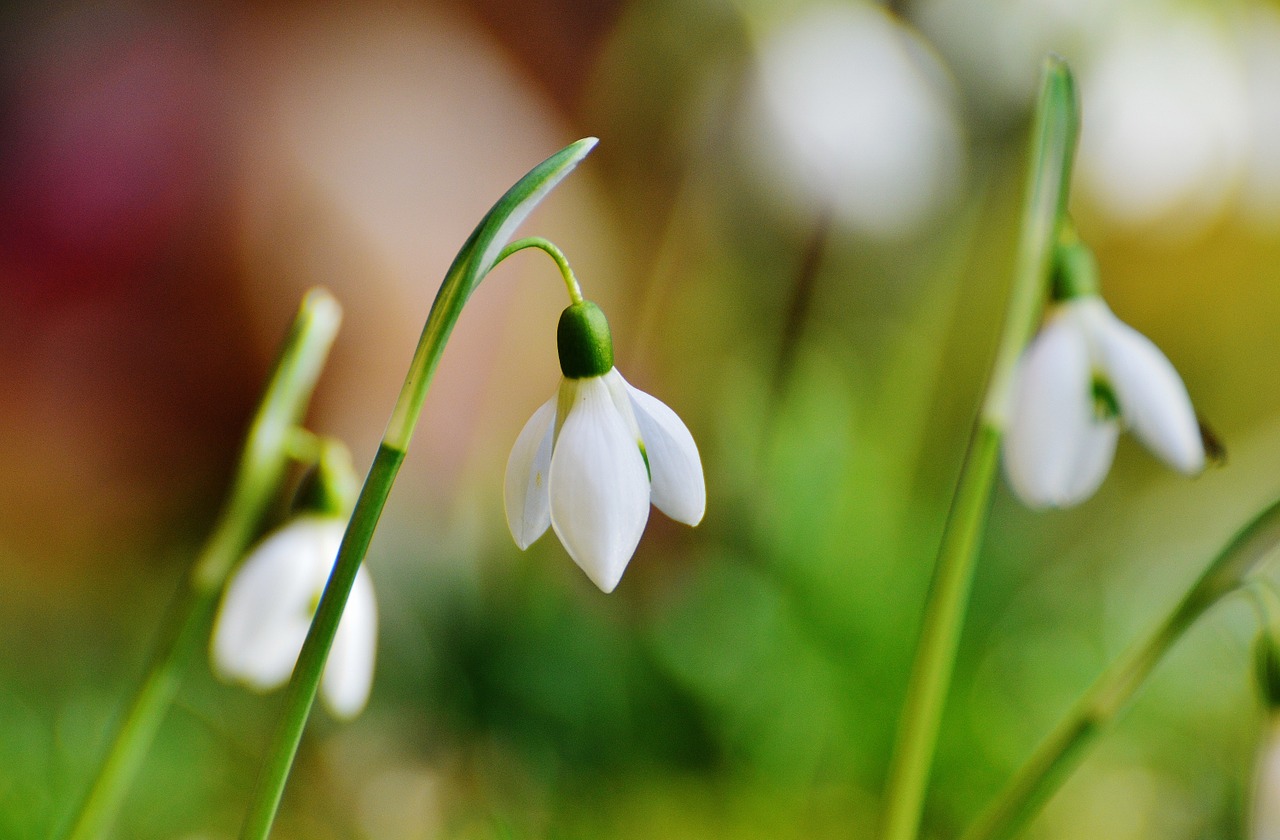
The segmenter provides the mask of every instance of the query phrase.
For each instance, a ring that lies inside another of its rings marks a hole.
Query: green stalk
[[[180,593],[169,609],[144,678],[116,726],[114,737],[94,780],[75,814],[56,836],[72,840],[95,840],[109,828],[153,741],[158,728],[174,698],[186,666],[196,650],[203,647],[225,579],[257,535],[263,517],[279,493],[289,459],[287,452],[289,438],[305,411],[341,321],[341,307],[325,290],[308,291],[286,338],[249,431],[232,487],[219,517]]]
[[[1003,330],[981,412],[973,430],[944,530],[926,605],[922,631],[907,688],[906,699],[889,768],[881,830],[881,840],[911,840],[917,836],[942,714],[948,693],[985,520],[1017,362],[1038,321],[1047,291],[1052,254],[1065,208],[1078,123],[1073,77],[1064,62],[1051,56],[1045,63],[1031,142],[1031,164],[1014,281]]]
[[[573,271],[562,251],[553,243],[542,237],[526,237],[511,243],[503,248],[494,262],[495,266],[513,254],[523,250],[532,248],[542,250],[549,255],[556,264],[566,286],[566,290],[572,304],[579,304],[583,303],[582,293]]]
[[[241,835],[242,840],[264,840],[268,838],[348,595],[409,444],[433,374],[448,338],[469,296],[497,262],[513,232],[547,193],[579,163],[598,141],[587,137],[557,152],[525,175],[489,211],[463,246],[447,272],[431,308],[404,383],[381,444],[360,493],[331,574],[284,697],[282,715],[251,800]]]
[[[1113,664],[1091,687],[964,836],[962,840],[996,840],[1013,836],[1048,800],[1096,740],[1125,707],[1172,645],[1213,605],[1240,587],[1263,559],[1280,545],[1280,500],[1264,510],[1234,536],[1146,640],[1140,640]]]

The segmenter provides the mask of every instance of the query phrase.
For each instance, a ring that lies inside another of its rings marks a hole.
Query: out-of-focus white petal
[[[525,549],[545,533],[551,522],[548,478],[552,454],[554,424],[557,401],[554,397],[536,411],[522,430],[514,445],[508,461],[504,485],[504,502],[507,521],[514,540],[520,549]]]
[[[1121,427],[1115,419],[1099,420],[1095,418],[1084,429],[1082,435],[1076,442],[1074,467],[1070,470],[1065,487],[1058,500],[1051,503],[1058,507],[1069,507],[1081,503],[1093,495],[1102,484],[1112,464]]]
[[[1198,422],[1185,386],[1168,359],[1150,340],[1118,319],[1098,301],[1104,308],[1096,318],[1093,336],[1102,367],[1114,391],[1121,415],[1137,437],[1153,452],[1171,466],[1186,474],[1195,474],[1204,467],[1205,455]]]
[[[223,595],[211,641],[211,655],[218,675],[263,692],[277,687],[289,678],[308,629],[316,597],[337,554],[345,523],[312,517],[301,517],[261,542],[234,574]]]
[[[334,716],[344,720],[353,718],[363,710],[370,694],[375,662],[377,630],[377,611],[376,600],[370,577],[363,565],[357,573],[325,666],[320,687],[321,698]]]
[[[830,211],[835,222],[885,239],[908,235],[953,201],[964,176],[965,150],[953,86],[942,63],[919,35],[873,3],[788,4],[803,10],[766,32],[760,42],[748,119],[753,122],[748,133],[759,170],[775,195],[799,206],[818,205]]]
[[[1247,84],[1238,46],[1213,17],[1199,12],[1147,14],[1140,4],[1114,4],[1133,9],[1108,26],[1095,41],[1092,58],[1082,65],[1079,81],[1082,101],[1088,103],[1088,116],[1081,129],[1076,179],[1082,193],[1095,200],[1114,222],[1137,228],[1159,222],[1152,232],[1184,237],[1201,229],[1216,217],[1247,167],[1250,141]]]
[[[601,377],[577,381],[573,403],[556,440],[550,466],[551,519],[553,528],[573,559],[603,592],[614,590],[643,533],[649,510],[649,478],[636,440],[631,436],[612,401],[607,385]]]
[[[1026,349],[1018,367],[1008,428],[1004,437],[1003,450],[1006,473],[1015,493],[1030,507],[1067,507],[1081,502],[1095,492],[1109,469],[1119,431],[1117,422],[1097,419],[1093,403],[1091,367],[1087,340],[1072,313],[1064,309],[1052,318]]]
[[[693,526],[700,522],[705,512],[706,498],[704,475],[698,450],[690,432],[675,412],[657,398],[626,384],[648,460],[651,477],[651,502],[672,519]]]

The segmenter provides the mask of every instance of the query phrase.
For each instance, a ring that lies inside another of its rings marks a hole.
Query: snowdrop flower
[[[617,586],[645,528],[651,502],[671,518],[693,526],[701,521],[705,508],[705,485],[699,453],[688,429],[673,411],[657,399],[629,385],[614,367],[611,338],[605,316],[595,304],[579,300],[562,312],[558,329],[558,350],[563,375],[558,394],[541,406],[519,434],[507,464],[504,493],[506,516],[514,540],[523,551],[551,526],[577,565],[606,594]]]
[[[284,684],[290,677],[337,554],[347,522],[331,516],[302,515],[261,542],[237,570],[224,592],[212,636],[211,655],[215,671],[222,678],[265,692]],[[370,692],[375,657],[377,612],[373,587],[364,567],[358,572],[329,655],[320,686],[321,699],[336,718],[352,719],[364,708]]]
[[[1097,490],[1109,469],[1121,428],[1128,427],[1158,457],[1185,474],[1195,474],[1205,466],[1205,452],[1196,417],[1185,387],[1170,362],[1150,340],[1119,320],[1096,292],[1071,294],[1055,305],[1041,331],[1026,348],[1015,374],[1010,415],[1003,445],[1005,470],[1018,498],[1031,507],[1068,507],[1083,501]]]

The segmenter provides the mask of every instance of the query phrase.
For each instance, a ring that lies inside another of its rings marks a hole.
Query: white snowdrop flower
[[[1183,474],[1198,473],[1206,461],[1198,423],[1185,386],[1169,361],[1151,341],[1118,319],[1097,294],[1074,297],[1055,305],[1041,331],[1026,348],[1015,374],[1011,409],[1003,444],[1004,465],[1010,484],[1020,499],[1030,507],[1068,507],[1083,501],[1096,491],[1110,468],[1121,427],[1127,427],[1156,455]]]
[[[756,168],[776,195],[800,207],[830,209],[836,222],[883,239],[909,235],[957,197],[965,166],[965,151],[953,88],[942,65],[919,36],[881,9],[869,4],[820,4],[767,33],[760,44],[749,112],[755,123],[747,134]]]
[[[604,593],[615,589],[644,531],[651,503],[673,519],[693,526],[700,522],[705,512],[705,485],[699,453],[690,432],[674,411],[657,399],[629,385],[613,366],[612,344],[605,316],[594,303],[579,301],[564,310],[558,328],[559,357],[564,375],[558,393],[536,411],[516,440],[507,465],[504,494],[507,521],[516,544],[524,550],[551,526],[574,561]]]
[[[265,692],[284,684],[291,675],[340,546],[346,521],[328,516],[303,515],[263,540],[237,569],[224,592],[212,635],[211,654],[215,672],[222,678]],[[365,707],[371,688],[376,647],[377,607],[369,574],[362,566],[358,571],[322,676],[319,693],[327,708],[338,718],[352,719]]]

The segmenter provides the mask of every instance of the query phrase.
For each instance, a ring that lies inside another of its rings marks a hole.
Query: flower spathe
[[[1004,463],[1009,482],[1021,501],[1032,507],[1065,507],[1081,503],[1097,490],[1110,468],[1120,430],[1128,427],[1151,452],[1184,474],[1195,474],[1205,466],[1205,449],[1186,387],[1167,358],[1151,341],[1118,319],[1096,293],[1071,298],[1055,305],[1041,331],[1026,348],[1015,373],[1010,414],[1003,444]]]
[[[223,594],[211,641],[211,654],[215,672],[222,678],[265,692],[284,684],[290,677],[335,560],[346,525],[345,520],[328,516],[302,515],[266,538],[255,548],[236,571]],[[377,612],[374,591],[368,574],[362,566],[358,571],[327,660],[320,686],[320,695],[327,708],[338,718],[352,719],[364,708],[370,693],[376,648]]]
[[[672,519],[695,526],[705,513],[705,485],[699,453],[690,432],[674,411],[657,399],[627,383],[612,365],[612,345],[593,345],[581,359],[573,354],[581,335],[566,336],[564,316],[559,333],[563,376],[558,393],[535,412],[516,440],[507,465],[504,492],[506,516],[514,541],[524,550],[551,527],[575,562],[604,593],[615,589],[645,529],[651,503]],[[607,326],[595,305],[586,303],[597,323],[585,328],[598,343],[601,329],[607,343]]]

